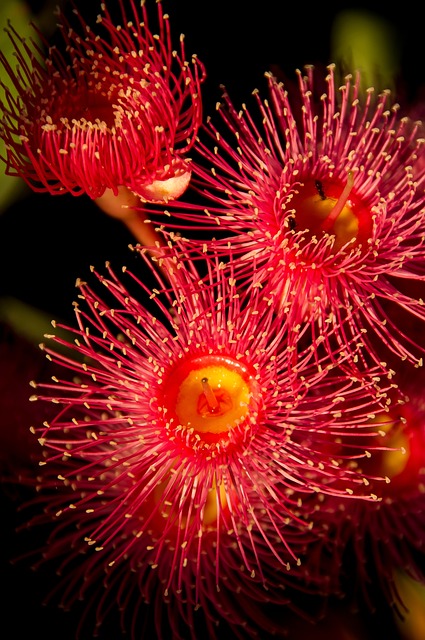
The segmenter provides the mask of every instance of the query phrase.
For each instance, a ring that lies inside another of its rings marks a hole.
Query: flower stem
[[[100,209],[112,217],[121,220],[132,234],[138,243],[146,247],[152,257],[161,258],[162,254],[161,248],[166,246],[164,240],[161,236],[154,228],[152,224],[147,218],[145,212],[135,209],[140,203],[140,198],[125,187],[119,187],[117,196],[114,194],[111,189],[107,189],[103,195],[94,201]],[[167,271],[164,266],[160,267],[162,272],[166,275],[167,279],[171,278],[170,265]]]
[[[125,187],[119,187],[117,196],[114,194],[111,189],[107,189],[103,195],[95,200],[98,207],[110,216],[122,221],[133,235],[137,241],[147,247],[154,247],[157,243],[164,244],[159,235],[146,220],[146,215],[142,212],[135,209],[140,203],[140,199]]]

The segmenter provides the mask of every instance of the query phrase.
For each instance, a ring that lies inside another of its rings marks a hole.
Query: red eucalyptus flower
[[[373,504],[359,501],[342,502],[334,497],[325,497],[313,518],[316,526],[323,526],[323,543],[330,551],[332,560],[325,563],[321,570],[328,574],[339,574],[343,591],[374,610],[380,597],[377,584],[390,605],[403,616],[408,605],[399,591],[395,577],[401,571],[415,580],[425,584],[425,419],[425,405],[423,397],[423,378],[418,378],[416,373],[402,386],[407,392],[406,402],[389,411],[392,421],[380,423],[380,417],[374,421],[381,430],[382,444],[389,449],[360,463],[364,472],[387,477],[386,483],[380,483],[376,490],[381,499]],[[369,491],[374,488],[372,482]]]
[[[106,277],[93,271],[106,290],[103,297],[85,282],[79,282],[80,300],[75,306],[78,326],[75,330],[74,359],[48,345],[43,346],[48,358],[70,370],[74,377],[34,383],[38,399],[58,405],[57,417],[35,429],[44,450],[37,500],[45,503],[46,513],[35,520],[45,522],[56,517],[58,522],[44,554],[48,559],[64,555],[65,581],[64,605],[104,584],[107,588],[94,605],[99,624],[112,606],[112,592],[131,628],[138,628],[141,602],[152,602],[158,635],[169,637],[161,622],[163,602],[171,606],[167,616],[175,638],[181,624],[188,625],[181,637],[199,637],[195,611],[201,605],[210,635],[220,619],[239,632],[270,626],[254,602],[288,604],[287,584],[303,589],[305,572],[299,558],[308,558],[308,545],[314,536],[309,518],[316,494],[337,495],[343,500],[376,499],[364,489],[372,481],[353,463],[368,456],[379,436],[370,416],[387,416],[389,383],[385,383],[380,370],[358,373],[342,352],[331,359],[319,339],[303,347],[303,331],[294,331],[274,313],[275,299],[264,297],[259,287],[240,292],[214,255],[206,258],[207,275],[202,281],[194,260],[181,258],[186,249],[182,243],[175,254],[170,248],[165,263],[175,265],[171,286],[165,289],[158,275],[158,285],[152,288],[125,268],[128,284],[124,285],[108,265]],[[48,336],[63,346],[63,338]]]
[[[142,199],[162,202],[180,195],[187,187],[191,175],[190,162],[186,155],[192,146],[202,118],[200,87],[205,75],[202,64],[193,56],[191,65],[185,58],[184,38],[180,38],[179,51],[173,50],[168,15],[163,12],[161,2],[157,2],[159,34],[155,35],[150,29],[147,10],[143,1],[139,10],[134,0],[130,0],[131,14],[126,16],[123,0],[119,0],[124,25],[115,25],[104,3],[94,31],[80,18],[80,29],[75,30],[64,15],[59,16],[59,26],[65,46],[65,53],[54,47],[49,47],[47,58],[34,42],[28,44],[10,25],[7,31],[14,45],[18,63],[15,69],[1,52],[0,63],[13,82],[14,92],[1,82],[4,96],[1,102],[1,136],[5,142],[7,171],[10,175],[21,176],[34,191],[46,191],[54,195],[69,192],[75,195],[86,193],[92,198],[99,198],[109,188],[117,196],[119,187],[126,187]],[[39,34],[46,47],[50,44]]]
[[[231,243],[236,263],[231,265],[238,280],[250,284],[252,280],[252,259],[256,261],[256,285],[267,283],[281,292],[283,310],[290,309],[294,323],[304,320],[318,321],[320,331],[331,324],[344,345],[348,337],[361,331],[377,334],[381,344],[403,358],[420,363],[424,351],[412,342],[403,327],[395,324],[388,302],[423,320],[425,315],[424,301],[405,292],[404,282],[425,280],[425,172],[423,131],[419,123],[399,116],[397,104],[390,105],[390,94],[387,90],[376,97],[372,88],[364,96],[360,90],[360,75],[346,77],[342,87],[336,87],[335,68],[331,65],[325,78],[308,66],[305,76],[298,72],[299,88],[291,93],[271,75],[267,75],[270,100],[262,100],[258,92],[254,92],[260,118],[259,124],[244,104],[238,112],[226,92],[218,109],[224,125],[221,129],[210,119],[203,131],[206,136],[196,145],[202,159],[195,166],[197,191],[203,196],[202,201],[188,204],[179,202],[169,210],[181,222],[214,232],[214,240],[201,240],[225,256]],[[377,360],[384,359],[376,344],[368,347]],[[172,225],[162,215],[160,223]]]

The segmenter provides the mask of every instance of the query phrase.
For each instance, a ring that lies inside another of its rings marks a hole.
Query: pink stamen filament
[[[342,192],[335,205],[331,211],[328,216],[324,221],[321,226],[323,231],[328,232],[330,231],[333,225],[345,206],[348,198],[352,189],[354,182],[353,172],[349,171],[347,177],[347,182]]]
[[[208,382],[208,378],[202,378],[201,382],[202,384],[202,390],[206,399],[210,412],[213,413],[219,408],[219,403],[211,387]]]

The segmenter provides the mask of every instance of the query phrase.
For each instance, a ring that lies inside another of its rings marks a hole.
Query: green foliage
[[[373,87],[378,91],[386,89],[393,90],[396,76],[400,68],[400,53],[395,31],[384,19],[371,12],[363,10],[348,10],[340,13],[333,22],[331,42],[332,61],[340,65],[343,75],[359,70],[362,75],[362,90]]]

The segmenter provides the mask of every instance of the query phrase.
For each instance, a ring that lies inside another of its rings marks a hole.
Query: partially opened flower
[[[365,95],[360,92],[360,75],[346,77],[342,87],[336,87],[336,71],[331,64],[325,78],[309,66],[304,77],[299,71],[299,87],[289,89],[268,74],[269,100],[264,100],[254,91],[260,123],[244,104],[239,112],[225,92],[218,110],[223,122],[221,129],[211,117],[197,146],[201,158],[195,164],[197,190],[204,196],[201,202],[177,203],[170,210],[180,225],[203,227],[213,233],[215,249],[225,255],[230,243],[237,263],[231,266],[239,280],[250,284],[252,259],[257,260],[256,283],[280,288],[283,308],[291,311],[295,323],[301,320],[318,321],[321,330],[330,324],[338,331],[342,344],[359,331],[375,333],[384,347],[414,362],[422,361],[423,349],[412,343],[403,328],[392,323],[392,311],[385,306],[388,301],[423,321],[425,317],[424,301],[404,292],[404,281],[425,280],[425,173],[422,125],[399,116],[397,104],[390,104],[390,93],[385,91],[376,97],[372,88]],[[378,361],[384,358],[376,348],[370,350]],[[160,222],[171,225],[163,216]]]
[[[241,602],[288,603],[287,583],[304,585],[304,570],[299,558],[308,558],[308,545],[313,536],[310,517],[316,494],[337,495],[343,500],[377,499],[366,489],[371,480],[352,463],[367,457],[379,435],[371,416],[387,415],[390,384],[379,370],[372,369],[369,375],[357,371],[342,352],[330,358],[319,339],[304,345],[303,332],[291,329],[274,310],[275,300],[263,296],[259,288],[238,291],[214,254],[206,259],[207,275],[202,281],[194,260],[181,258],[169,248],[165,264],[174,263],[174,277],[168,290],[160,282],[153,289],[125,268],[126,286],[107,265],[107,276],[95,273],[106,289],[103,296],[85,282],[79,281],[80,301],[76,305],[75,360],[46,344],[43,348],[50,359],[65,366],[76,377],[34,382],[38,399],[58,404],[58,416],[35,429],[45,452],[37,485],[47,513],[58,517],[57,529],[45,551],[48,557],[65,554],[67,592],[64,597],[66,603],[95,585],[108,587],[95,606],[100,621],[107,613],[114,588],[119,606],[137,628],[140,602],[152,601],[159,628],[163,602],[170,603],[168,618],[176,638],[182,619],[192,637],[197,637],[195,610],[201,605],[210,630],[220,619],[240,630],[262,625],[254,605],[241,613]],[[74,574],[68,566],[78,564]],[[183,243],[177,250],[185,255]]]
[[[403,574],[425,585],[425,548],[425,409],[423,397],[423,385],[412,370],[409,381],[404,380],[403,388],[407,391],[407,401],[389,411],[391,420],[382,422],[380,416],[375,421],[380,430],[383,448],[382,453],[360,463],[366,472],[386,476],[387,481],[375,489],[382,499],[372,504],[358,501],[343,503],[335,497],[324,497],[313,519],[316,525],[322,526],[324,547],[330,551],[332,560],[324,564],[327,572],[333,566],[332,573],[339,573],[343,591],[349,599],[355,598],[358,607],[365,603],[373,611],[383,597],[402,616],[408,606],[398,588],[396,575]]]
[[[75,195],[86,193],[92,198],[99,198],[109,189],[117,196],[120,187],[125,187],[140,198],[155,201],[166,201],[182,194],[188,185],[191,173],[190,164],[187,154],[193,144],[202,116],[200,86],[204,78],[204,67],[194,56],[190,64],[185,57],[184,40],[181,36],[179,50],[173,50],[168,17],[158,1],[158,35],[151,30],[144,1],[137,8],[135,0],[130,0],[130,15],[126,14],[124,2],[119,0],[123,24],[115,25],[104,3],[94,31],[81,19],[76,31],[64,15],[59,17],[59,26],[65,46],[63,51],[56,47],[50,47],[47,55],[33,43],[27,43],[10,25],[7,31],[14,45],[18,64],[15,69],[1,52],[0,63],[13,82],[16,94],[2,84],[4,96],[1,102],[1,136],[6,144],[6,161],[8,174],[20,176],[36,191],[46,191],[54,195],[69,192]],[[50,44],[40,35],[44,44]]]

